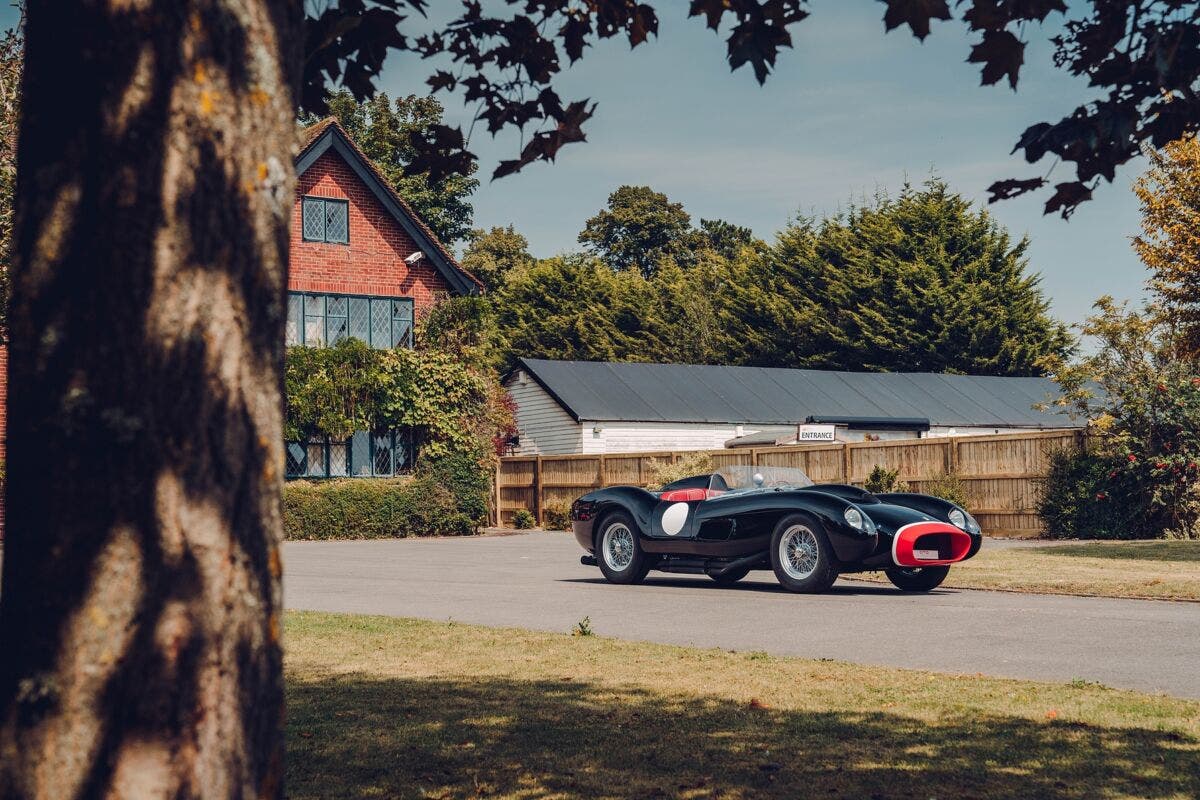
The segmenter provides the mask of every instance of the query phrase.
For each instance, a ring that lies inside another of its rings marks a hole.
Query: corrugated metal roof
[[[927,418],[935,426],[1021,427],[1038,428],[1080,427],[1083,423],[1059,412],[1039,412],[1031,406],[1056,395],[1056,385],[1048,378],[973,376],[927,373],[877,373],[725,366],[567,361],[521,359],[521,366],[576,419],[594,421],[789,424],[803,422],[808,416]]]

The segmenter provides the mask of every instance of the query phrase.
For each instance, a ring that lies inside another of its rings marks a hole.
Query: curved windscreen
[[[803,470],[789,467],[747,466],[737,465],[723,467],[714,472],[710,479],[710,488],[717,490],[739,490],[763,487],[790,487],[801,488],[815,485]]]

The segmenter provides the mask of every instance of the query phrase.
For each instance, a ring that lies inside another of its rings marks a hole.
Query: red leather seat
[[[663,492],[660,496],[660,500],[668,502],[689,502],[702,501],[723,494],[723,490],[694,488],[689,489],[680,489]]]

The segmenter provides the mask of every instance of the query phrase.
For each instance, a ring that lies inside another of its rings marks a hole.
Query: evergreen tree
[[[438,180],[432,180],[428,172],[412,167],[418,154],[413,142],[442,124],[443,106],[435,98],[411,95],[392,101],[386,93],[378,93],[372,98],[358,103],[348,91],[342,90],[329,98],[329,109],[382,174],[444,243],[450,244],[469,236],[474,209],[468,200],[480,183],[474,176],[476,165],[471,161],[465,172],[454,172]]]
[[[954,372],[1011,376],[1042,375],[1044,358],[1069,354],[1074,342],[1064,326],[1052,318],[1037,275],[1028,273],[1027,240],[1015,242],[985,211],[975,211],[966,200],[935,178],[919,189],[907,185],[895,200],[881,195],[873,202],[824,221],[800,220],[783,231],[764,258],[769,291],[787,302],[775,305],[764,315],[774,323],[774,343],[754,359],[771,365],[856,370]]]

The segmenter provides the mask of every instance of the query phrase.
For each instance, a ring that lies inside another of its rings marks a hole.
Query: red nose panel
[[[965,559],[973,542],[968,534],[957,527],[942,522],[928,521],[911,523],[900,528],[893,539],[892,548],[893,562],[900,566],[913,567],[949,565]]]
[[[722,490],[695,488],[690,489],[680,489],[663,492],[660,496],[660,500],[667,502],[688,502],[701,501],[722,494]]]

